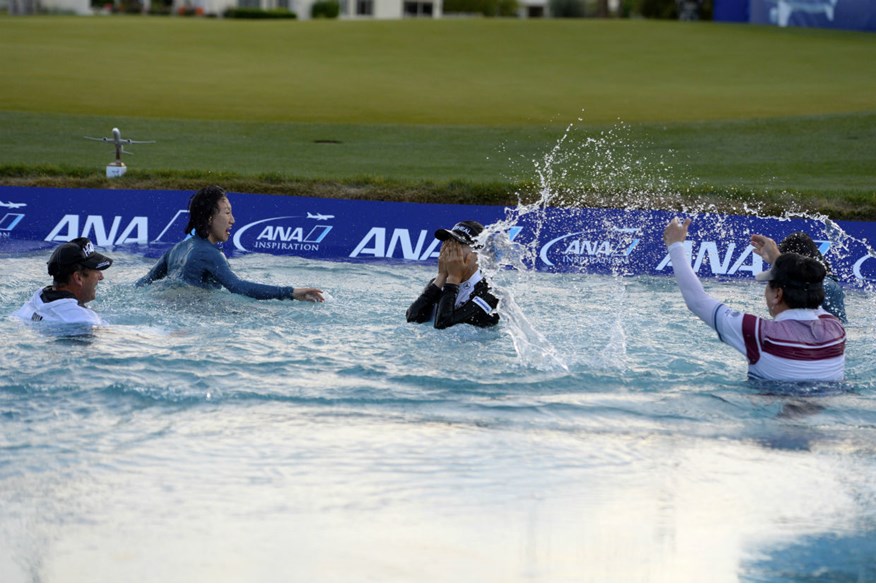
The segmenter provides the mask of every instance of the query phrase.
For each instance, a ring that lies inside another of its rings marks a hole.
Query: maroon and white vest
[[[794,381],[841,381],[844,374],[844,354],[846,334],[842,323],[834,316],[825,313],[812,320],[785,319],[781,320],[767,320],[748,314],[743,315],[742,332],[749,364],[749,375],[755,378]]]

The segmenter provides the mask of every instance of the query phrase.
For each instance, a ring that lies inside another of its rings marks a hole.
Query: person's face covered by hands
[[[443,243],[441,251],[439,255],[439,271],[444,271],[447,275],[447,282],[457,284],[466,280],[477,270],[477,256],[470,246],[458,242],[452,239],[448,239]]]

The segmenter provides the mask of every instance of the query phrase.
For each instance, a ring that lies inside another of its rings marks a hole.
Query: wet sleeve
[[[435,306],[441,296],[441,289],[433,284],[434,278],[427,285],[421,294],[411,305],[407,310],[406,315],[407,322],[423,323],[430,320]]]
[[[484,288],[477,292],[459,308],[455,308],[455,302],[458,294],[459,286],[454,284],[445,284],[439,302],[434,324],[435,328],[442,329],[462,323],[470,324],[475,326],[484,327],[492,326],[498,323],[500,316],[494,312],[499,300]]]
[[[164,253],[158,261],[149,272],[134,284],[138,287],[150,284],[154,281],[164,278],[167,274],[168,258],[169,251]]]
[[[743,336],[743,314],[730,308],[708,295],[693,270],[685,253],[683,244],[675,243],[668,247],[676,279],[688,308],[702,320],[716,331],[720,340],[746,355],[746,348]]]
[[[716,328],[715,313],[721,303],[707,294],[692,268],[686,255],[682,242],[676,242],[669,246],[669,252],[676,279],[688,309],[696,315],[712,328]]]
[[[833,276],[829,276],[824,279],[825,300],[823,304],[824,310],[835,316],[844,324],[848,323],[844,301],[844,291],[838,281]]]
[[[720,304],[716,307],[714,315],[715,328],[721,341],[729,345],[744,355],[747,354],[746,344],[743,332],[743,323],[745,315],[737,311],[731,309],[724,304]]]
[[[207,268],[213,278],[231,292],[257,299],[292,299],[294,288],[286,286],[279,286],[256,283],[239,278],[231,269],[225,256],[217,249],[213,248],[209,256]]]

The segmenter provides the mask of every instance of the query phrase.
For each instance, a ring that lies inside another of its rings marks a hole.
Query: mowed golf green
[[[658,181],[673,188],[709,192],[798,193],[805,197],[840,197],[853,206],[876,204],[876,37],[872,34],[720,24],[617,20],[572,20],[460,19],[383,21],[240,21],[223,19],[124,17],[0,17],[0,123],[0,165],[100,166],[108,161],[106,147],[84,142],[82,135],[106,135],[116,125],[131,138],[156,139],[158,144],[138,147],[128,164],[133,169],[238,173],[249,177],[268,173],[312,179],[344,180],[359,177],[406,181],[516,182],[536,179],[533,169],[572,123],[578,141],[622,128],[624,160],[667,169]],[[593,185],[586,169],[565,158],[571,167],[563,179]],[[597,188],[612,190],[602,175]],[[612,158],[607,152],[585,154]]]
[[[587,123],[665,121],[670,122],[876,111],[876,35],[675,22],[568,20],[452,20],[264,22],[173,18],[107,18],[9,18],[0,20],[0,50],[4,61],[0,107],[4,110],[192,119],[390,124],[462,124],[485,125],[562,124],[582,117]]]

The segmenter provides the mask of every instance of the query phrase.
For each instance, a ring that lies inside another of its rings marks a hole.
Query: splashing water
[[[580,136],[574,123],[569,124],[554,145],[539,159],[531,162],[537,186],[535,199],[525,203],[526,196],[518,192],[517,206],[507,209],[505,219],[487,226],[479,239],[483,247],[480,260],[482,270],[493,282],[508,333],[522,364],[539,368],[568,370],[568,365],[560,354],[520,309],[513,292],[524,287],[537,288],[538,284],[533,275],[545,227],[551,219],[549,209],[561,207],[566,208],[604,207],[627,210],[674,209],[729,241],[737,238],[739,229],[738,217],[731,221],[727,210],[737,215],[783,221],[802,219],[811,223],[810,236],[829,243],[830,256],[840,258],[850,255],[852,242],[863,246],[873,258],[876,251],[862,239],[852,236],[826,215],[802,210],[789,194],[788,208],[779,217],[765,212],[763,204],[749,201],[735,202],[722,197],[721,208],[705,198],[682,193],[671,186],[670,175],[683,176],[659,154],[655,160],[641,153],[645,145],[631,140],[631,128],[620,121],[616,126],[599,132],[596,136]],[[611,324],[611,341],[600,354],[600,362],[624,370],[626,350],[625,311],[627,304],[623,279],[625,264],[619,261],[611,265],[610,271],[617,283],[611,302],[616,318]],[[515,241],[515,237],[523,228],[524,222],[533,232],[526,244]],[[601,227],[604,234],[617,230],[610,219],[603,219]],[[847,267],[846,272],[835,274],[845,281],[856,279]],[[507,282],[496,286],[500,273]],[[746,228],[745,239],[756,230]],[[863,287],[869,291],[875,286],[866,282]],[[692,185],[696,183],[696,179],[685,177]],[[584,227],[572,226],[571,232]],[[664,154],[671,158],[672,150]]]
[[[508,332],[522,364],[539,368],[568,370],[568,366],[559,353],[519,308],[512,291],[519,286],[536,286],[531,274],[536,262],[542,231],[548,220],[547,211],[552,206],[580,207],[580,199],[574,193],[589,192],[625,192],[624,196],[612,195],[610,204],[627,208],[639,207],[645,199],[668,191],[668,181],[652,170],[645,160],[634,158],[628,137],[629,127],[623,124],[601,132],[598,138],[588,137],[577,141],[574,124],[569,124],[563,134],[541,160],[533,162],[538,184],[538,197],[527,204],[519,192],[517,207],[508,209],[505,219],[487,226],[478,241],[483,245],[480,260],[481,269],[495,283],[500,272],[510,269],[517,274],[516,281],[507,286],[494,285]],[[623,324],[623,283],[618,280],[619,294],[614,295],[618,309],[612,325],[611,341],[600,355],[600,362],[623,369],[626,351],[626,336]],[[531,225],[534,232],[529,244],[513,242],[524,221]],[[657,168],[667,167],[661,159]],[[613,274],[620,275],[619,271],[613,268]],[[605,229],[613,229],[607,223]]]
[[[482,271],[493,284],[493,290],[500,301],[499,307],[504,323],[504,330],[508,333],[521,364],[547,370],[557,369],[568,372],[569,367],[560,354],[540,331],[532,324],[518,304],[511,290],[520,286],[532,286],[532,274],[528,267],[532,262],[532,247],[513,242],[507,233],[515,227],[506,220],[487,226],[479,238],[483,248],[479,255],[479,264]],[[500,283],[499,273],[504,274],[507,267],[514,271],[507,271],[516,275],[513,283],[506,285]],[[507,229],[501,226],[508,225]]]
[[[601,206],[628,209],[651,209],[663,202],[678,198],[665,174],[670,167],[662,158],[651,160],[637,152],[639,148],[630,139],[631,128],[620,121],[616,126],[599,132],[597,136],[579,136],[576,125],[571,123],[549,151],[539,160],[532,162],[538,187],[536,199],[527,203],[523,194],[518,193],[518,205],[507,210],[506,219],[487,226],[480,239],[485,251],[480,264],[487,275],[492,276],[503,270],[510,269],[518,273],[517,284],[535,286],[531,274],[537,258],[543,229],[549,220],[548,209],[552,207],[580,208],[585,195],[591,198],[595,192]],[[556,350],[519,310],[510,288],[497,288],[504,310],[509,311],[507,331],[511,335],[522,362],[531,365],[547,363],[566,367]],[[598,357],[599,364],[624,370],[626,358],[626,332],[624,326],[626,300],[622,266],[619,261],[610,268],[618,288],[612,296],[615,317],[610,324],[611,332],[610,341]],[[529,243],[524,245],[513,241],[524,221],[532,227],[533,235]],[[603,225],[604,230],[611,231],[614,227],[607,218]]]

